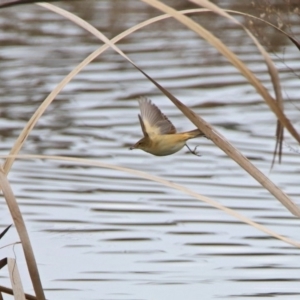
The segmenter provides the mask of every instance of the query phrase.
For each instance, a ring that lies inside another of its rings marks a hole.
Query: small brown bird
[[[157,156],[163,156],[170,155],[179,151],[185,146],[188,148],[191,153],[197,155],[196,151],[195,153],[196,147],[193,152],[186,143],[187,140],[202,136],[205,136],[201,131],[197,129],[190,131],[180,133],[176,133],[176,129],[172,123],[168,119],[159,109],[156,105],[155,105],[149,100],[145,98],[141,98],[139,101],[139,108],[140,106],[141,115],[138,115],[140,123],[144,135],[145,136],[129,149],[139,149]]]

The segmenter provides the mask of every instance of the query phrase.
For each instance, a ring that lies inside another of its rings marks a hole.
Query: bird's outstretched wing
[[[172,123],[169,120],[160,110],[156,105],[152,103],[150,99],[144,98],[143,97],[139,99],[139,104],[141,115],[139,115],[139,119],[144,136],[148,136],[150,137],[155,135],[172,134],[176,133],[176,129]]]

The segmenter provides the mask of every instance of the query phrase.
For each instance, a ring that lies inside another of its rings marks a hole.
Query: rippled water
[[[16,161],[9,176],[29,230],[47,299],[234,299],[263,298],[298,299],[300,292],[300,275],[299,250],[274,239],[195,199],[180,192],[126,173],[93,167],[73,166],[67,163],[41,160]],[[202,156],[196,157],[183,150],[173,156],[155,157],[141,151],[129,151],[128,147],[142,137],[139,125],[137,96],[142,95],[150,97],[180,130],[192,129],[193,125],[160,92],[121,57],[109,50],[80,73],[61,93],[42,117],[26,142],[21,153],[72,156],[94,159],[147,172],[185,186],[199,193],[210,197],[279,233],[300,241],[299,229],[300,221],[294,217],[275,199],[207,139],[194,140],[189,143],[191,147],[198,145]],[[117,44],[142,68],[186,104],[212,124],[300,205],[299,168],[299,149],[287,133],[284,147],[283,165],[278,165],[269,173],[274,146],[275,118],[255,91],[233,67],[204,41],[174,21],[167,20],[136,33]],[[72,69],[101,44],[92,36],[66,20],[38,6],[28,5],[20,9],[12,8],[0,11],[0,36],[1,154],[7,154],[23,127],[46,96]],[[81,2],[62,6],[92,23],[110,38],[129,27],[158,13],[136,1],[90,1],[90,8]],[[299,73],[299,52],[283,37],[270,31],[267,36],[273,43],[273,57],[281,73],[288,116],[299,129],[299,79],[288,67]],[[230,23],[218,17],[202,15],[199,20],[223,39],[249,66],[270,90],[270,80],[261,57],[246,35]],[[1,256],[16,257],[26,292],[33,293],[27,273],[20,246],[0,250]],[[2,197],[0,203],[0,225],[3,229],[12,221]],[[18,240],[14,227],[1,241],[1,245]],[[1,269],[1,285],[10,286],[6,270]],[[299,34],[299,26],[296,21],[292,28],[295,35]],[[173,1],[176,8],[183,8],[179,1]]]

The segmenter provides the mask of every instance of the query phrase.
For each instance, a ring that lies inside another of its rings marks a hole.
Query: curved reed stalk
[[[110,41],[93,27],[84,21],[68,12],[47,4],[39,4],[63,15],[83,27],[108,44],[101,48],[102,53],[109,45],[130,62],[151,81],[202,131],[218,146],[226,153],[244,168],[286,206],[293,214],[300,216],[299,208],[280,190],[261,173],[236,149],[231,145],[207,123],[199,117],[142,70],[121,51],[114,44],[118,38]],[[168,13],[207,39],[212,44],[233,63],[265,99],[269,104],[271,108],[278,117],[295,138],[300,141],[299,136],[293,127],[277,105],[273,103],[274,101],[267,91],[250,71],[223,44],[198,24],[174,10],[155,0],[143,0]],[[35,260],[23,219],[6,176],[14,160],[13,159],[5,161],[5,169],[0,171],[0,184],[21,240],[33,285],[38,299],[45,299]],[[244,222],[262,231],[299,248],[300,244],[287,238],[283,237],[227,208],[222,206],[216,202],[173,183],[145,173],[120,167],[94,162],[93,165],[101,164],[101,167],[106,167],[121,171],[125,171],[152,180],[159,182],[168,186],[179,190],[208,203],[213,206],[226,212]],[[47,98],[28,123],[21,134],[11,151],[12,155],[18,153],[27,137],[39,118],[54,98],[65,85],[90,61],[100,54],[100,49],[98,49],[76,68],[60,84]],[[65,157],[52,157],[52,159],[66,159]],[[88,164],[86,160],[80,163]],[[15,158],[15,156],[10,156],[10,158]],[[40,156],[40,158],[50,158]],[[71,157],[67,159],[73,161]]]
[[[37,298],[41,300],[45,300],[45,297],[40,278],[36,262],[33,251],[23,218],[20,210],[12,190],[9,182],[2,168],[0,168],[0,187],[2,191],[14,222],[16,228],[20,238],[29,272],[31,279]]]
[[[281,86],[279,77],[277,69],[269,55],[262,46],[253,34],[239,21],[224,10],[209,1],[205,0],[188,0],[198,5],[206,8],[217,14],[227,18],[239,26],[244,30],[253,41],[256,46],[262,55],[265,61],[268,68],[268,71],[270,75],[273,87],[275,94],[275,98],[277,102],[279,108],[282,112],[284,110],[282,94]],[[273,157],[271,165],[271,170],[274,164],[278,148],[279,162],[280,164],[281,160],[282,153],[283,131],[283,127],[279,118],[277,122],[276,137],[276,143]],[[272,103],[268,102],[271,100],[268,98],[263,98],[272,110]],[[284,122],[284,120],[281,121]]]
[[[258,169],[236,148],[219,133],[208,123],[181,102],[174,96],[140,68],[113,43],[94,27],[82,19],[69,12],[50,4],[38,4],[47,8],[71,20],[97,37],[107,44],[134,66],[139,71],[163,92],[182,112],[187,118],[221,149],[255,179],[275,197],[294,215],[300,217],[300,208],[278,187],[266,176]],[[260,82],[254,75],[223,43],[202,27],[187,17],[179,13],[175,10],[156,0],[142,0],[171,15],[205,38],[230,60],[232,64],[238,68],[242,73],[256,88],[259,93],[264,97],[269,98],[274,107],[274,112],[278,113],[286,121],[284,124],[294,137],[300,141],[300,138],[292,125],[279,108],[275,101]]]
[[[105,44],[91,54],[85,59],[65,77],[47,97],[40,106],[35,112],[22,131],[16,141],[10,152],[11,155],[18,154],[23,145],[30,133],[33,128],[39,119],[54,99],[60,92],[72,79],[75,76],[87,65],[111,46]],[[147,20],[130,28],[123,32],[118,35],[111,40],[112,43],[116,43],[130,34],[146,26],[164,19],[171,18],[171,15],[166,14],[164,15],[158,16]],[[254,19],[259,20],[267,24],[292,39],[292,37],[288,35],[283,31],[279,28],[272,24],[262,19],[243,13],[230,10],[226,10],[226,12],[238,14],[254,18]],[[4,170],[7,175],[14,161],[14,156],[6,160],[4,164]],[[208,9],[190,9],[188,10],[179,11],[179,13],[184,14],[188,14],[195,13],[211,11]],[[38,3],[38,5],[48,8],[52,6],[45,4]]]
[[[63,15],[87,30],[101,39],[131,63],[161,90],[185,115],[219,147],[242,167],[273,195],[296,216],[300,216],[300,210],[291,199],[253,165],[234,147],[220,134],[215,131],[210,125],[188,108],[170,93],[144,72],[118,48],[94,27],[78,17],[64,10],[49,4],[38,4]],[[22,132],[14,146],[10,154],[17,154],[19,151],[24,141],[39,118],[53,99],[52,97],[57,91],[59,88],[58,86],[47,98],[36,112]],[[70,77],[77,72],[79,72],[79,68],[83,68],[85,64],[81,63],[74,71],[72,75],[69,74],[60,84],[62,87],[64,83],[71,79]],[[14,159],[8,159],[5,163],[5,172],[7,173]],[[95,51],[89,58],[94,57],[95,59]]]
[[[2,292],[10,295],[14,295],[13,290],[10,288],[5,287],[0,285],[0,292]],[[29,294],[24,293],[25,297],[26,300],[36,300],[38,299],[34,296]],[[1,297],[0,300],[2,300]]]
[[[300,136],[289,120],[286,117],[276,102],[271,96],[266,89],[256,77],[238,57],[216,37],[200,25],[184,15],[180,14],[179,12],[157,0],[140,0],[172,16],[177,20],[192,30],[196,33],[203,38],[215,48],[233,64],[241,73],[253,86],[257,91],[265,100],[271,109],[282,123],[282,124],[300,144]]]
[[[228,208],[213,200],[209,198],[199,194],[183,186],[167,180],[163,178],[149,174],[145,172],[125,167],[109,164],[103,162],[81,158],[62,156],[40,155],[13,155],[17,159],[45,159],[52,160],[69,162],[78,165],[92,166],[97,167],[111,169],[118,171],[125,172],[144,179],[156,182],[163,185],[177,190],[190,196],[206,203],[218,209],[223,211],[228,214],[244,223],[249,225],[271,236],[284,242],[294,246],[300,248],[300,243],[280,235],[264,226],[257,223],[244,216],[232,209]],[[0,158],[11,157],[11,155],[0,155]]]

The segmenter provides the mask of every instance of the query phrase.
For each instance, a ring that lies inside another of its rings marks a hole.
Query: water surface
[[[24,160],[14,162],[9,178],[25,219],[33,245],[47,299],[190,299],[249,299],[255,298],[298,299],[300,292],[299,280],[300,276],[299,250],[272,238],[210,206],[180,192],[129,174],[107,169],[71,165],[67,163],[41,160]],[[129,147],[142,136],[139,125],[137,96],[143,95],[151,98],[180,130],[194,129],[192,125],[171,102],[119,55],[109,50],[87,67],[68,85],[47,110],[31,133],[22,150],[23,154],[64,155],[94,159],[147,172],[182,185],[196,192],[212,198],[279,233],[299,241],[299,220],[291,215],[281,204],[207,139],[192,140],[189,144],[192,148],[198,144],[201,157],[193,156],[185,149],[171,156],[155,157],[141,151],[129,151]],[[300,205],[299,172],[299,148],[286,133],[283,164],[277,166],[269,173],[275,141],[276,119],[257,93],[233,67],[203,40],[175,21],[166,20],[135,33],[117,45],[149,74],[218,130]],[[1,154],[7,154],[26,123],[51,90],[82,60],[102,44],[97,39],[63,18],[38,6],[29,5],[2,10],[0,17],[1,30],[0,35]],[[154,9],[135,1],[93,1],[89,1],[89,6],[80,2],[60,5],[85,19],[111,38],[131,26],[158,14]],[[299,130],[299,53],[287,39],[260,25],[259,29],[272,43],[271,54],[280,71],[286,104],[286,114]],[[256,48],[243,31],[222,18],[210,14],[195,18],[220,37],[255,73],[268,89],[272,89],[267,69]],[[26,292],[33,293],[26,269],[20,246],[1,249],[1,256],[16,257]],[[12,222],[5,201],[0,199],[0,224],[2,229]],[[13,227],[1,242],[1,246],[19,240]],[[10,286],[7,273],[4,268],[1,272],[1,285]],[[291,26],[295,35],[299,33],[298,18]],[[177,8],[187,8],[178,1],[168,1]],[[228,1],[233,9],[248,10],[244,7]]]

